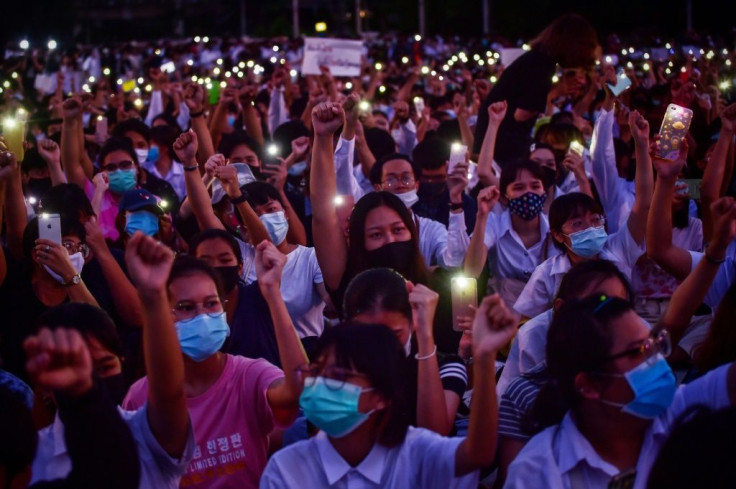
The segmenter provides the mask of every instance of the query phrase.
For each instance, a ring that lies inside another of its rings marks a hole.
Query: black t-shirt
[[[277,343],[273,324],[268,306],[260,291],[257,281],[247,285],[238,284],[238,304],[230,323],[230,335],[223,349],[223,352],[255,359],[262,358],[279,367],[281,366]]]
[[[517,108],[540,113],[545,111],[548,92],[552,85],[552,79],[557,65],[550,57],[536,50],[525,53],[506,68],[479,110],[473,151],[479,154],[488,125],[488,115],[487,110],[490,104],[499,101],[506,100],[508,104],[507,114],[499,129],[495,147],[494,158],[501,166],[510,160],[527,156],[531,140],[531,131],[535,123],[535,118],[522,122],[514,121],[514,113]]]

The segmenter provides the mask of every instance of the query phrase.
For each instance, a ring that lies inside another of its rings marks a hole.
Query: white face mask
[[[406,343],[403,346],[406,357],[409,357],[411,349],[411,347],[412,333],[410,332],[409,336]]]
[[[72,264],[77,273],[81,273],[84,265],[84,255],[80,252],[76,252],[76,253],[69,255]],[[50,269],[47,265],[42,265],[45,269],[58,283],[63,284],[65,279]]]
[[[139,164],[144,164],[147,160],[148,154],[148,150],[146,149],[135,149],[135,151],[138,161]]]
[[[399,194],[393,194],[400,198],[407,208],[410,209],[419,199],[417,195],[417,189],[413,189],[406,192]]]

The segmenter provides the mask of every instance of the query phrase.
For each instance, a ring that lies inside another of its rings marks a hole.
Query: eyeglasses
[[[115,163],[110,163],[101,167],[102,170],[108,172],[113,172],[119,170],[128,170],[134,167],[134,162],[131,160],[125,160]]]
[[[191,320],[200,314],[199,311],[202,313],[214,318],[218,317],[223,311],[224,304],[226,304],[227,300],[216,297],[212,297],[201,302],[189,301],[179,301],[172,310],[177,317],[179,321],[186,321]]]
[[[63,241],[62,245],[67,251],[69,255],[79,252],[81,252],[85,260],[88,256],[90,251],[88,246],[83,243],[78,244],[72,241]]]
[[[295,371],[301,383],[307,378],[311,378],[321,376],[331,380],[331,382],[325,382],[326,387],[331,390],[340,390],[348,380],[355,377],[368,378],[368,376],[359,372],[347,369],[334,365],[330,365],[326,367],[320,364],[314,364],[302,365],[296,368]]]
[[[404,174],[399,178],[393,175],[388,176],[383,182],[383,186],[388,189],[398,188],[400,183],[401,184],[406,187],[411,186],[415,184],[415,180],[413,174]]]
[[[624,357],[641,358],[648,359],[658,354],[662,354],[665,358],[670,354],[672,349],[671,340],[669,333],[666,329],[661,329],[652,332],[652,334],[638,346],[609,356],[605,361],[612,361]]]
[[[599,215],[595,215],[587,220],[583,218],[577,218],[567,221],[563,226],[563,228],[566,227],[571,230],[567,235],[571,234],[590,228],[588,227],[600,228],[604,227],[606,222],[606,217]]]

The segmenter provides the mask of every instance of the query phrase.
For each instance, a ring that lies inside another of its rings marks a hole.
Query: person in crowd
[[[493,371],[496,353],[511,337],[515,328],[515,320],[498,296],[484,298],[477,311],[473,326],[473,349],[475,377],[475,391],[468,437],[445,438],[420,428],[409,427],[406,416],[406,366],[404,349],[394,333],[383,325],[345,324],[328,330],[321,338],[315,362],[299,370],[304,387],[300,403],[307,419],[323,431],[316,436],[285,448],[271,458],[260,482],[260,488],[321,487],[343,487],[350,481],[358,481],[366,487],[478,487],[477,469],[491,463],[495,455],[497,410]]]
[[[176,157],[173,149],[173,145],[179,133],[179,128],[167,125],[154,126],[151,130],[151,142],[146,160],[142,166],[150,174],[169,183],[176,193],[179,201],[183,200],[186,195],[186,189],[182,164],[174,158]]]

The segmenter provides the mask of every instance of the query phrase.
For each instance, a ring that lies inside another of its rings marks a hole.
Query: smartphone
[[[692,119],[693,111],[675,104],[669,104],[665,113],[659,133],[661,137],[658,155],[662,158],[674,161],[678,157],[681,142],[687,135]]]
[[[477,307],[478,300],[477,295],[477,282],[475,278],[461,277],[453,277],[451,280],[451,299],[452,305],[453,327],[453,331],[461,331],[458,320],[458,316],[473,316],[475,311],[469,306]]]
[[[418,116],[421,116],[424,111],[425,107],[425,103],[424,98],[416,96],[418,97],[414,97],[413,101],[415,110]]]
[[[168,61],[170,62],[163,63],[160,68],[163,73],[172,73],[176,70],[175,65],[173,61]]]
[[[108,138],[108,121],[107,117],[99,115],[96,120],[96,134],[100,136],[103,140]]]
[[[60,214],[52,214],[42,213],[38,218],[38,228],[39,238],[48,240],[60,244],[62,243],[60,218]]]
[[[622,69],[617,75],[617,81],[615,85],[609,83],[608,86],[614,96],[618,96],[632,85],[632,82]]]
[[[457,165],[457,164],[465,161],[466,155],[468,149],[467,146],[460,143],[453,143],[451,146],[451,150],[448,164],[447,173],[448,175],[452,173]]]
[[[679,180],[678,178],[677,183],[683,189],[676,192],[680,195],[688,195],[691,199],[700,200],[700,190],[702,179],[687,179]]]
[[[568,150],[569,152],[577,155],[582,158],[584,154],[585,149],[584,145],[577,141],[573,140],[572,142],[571,140]]]

